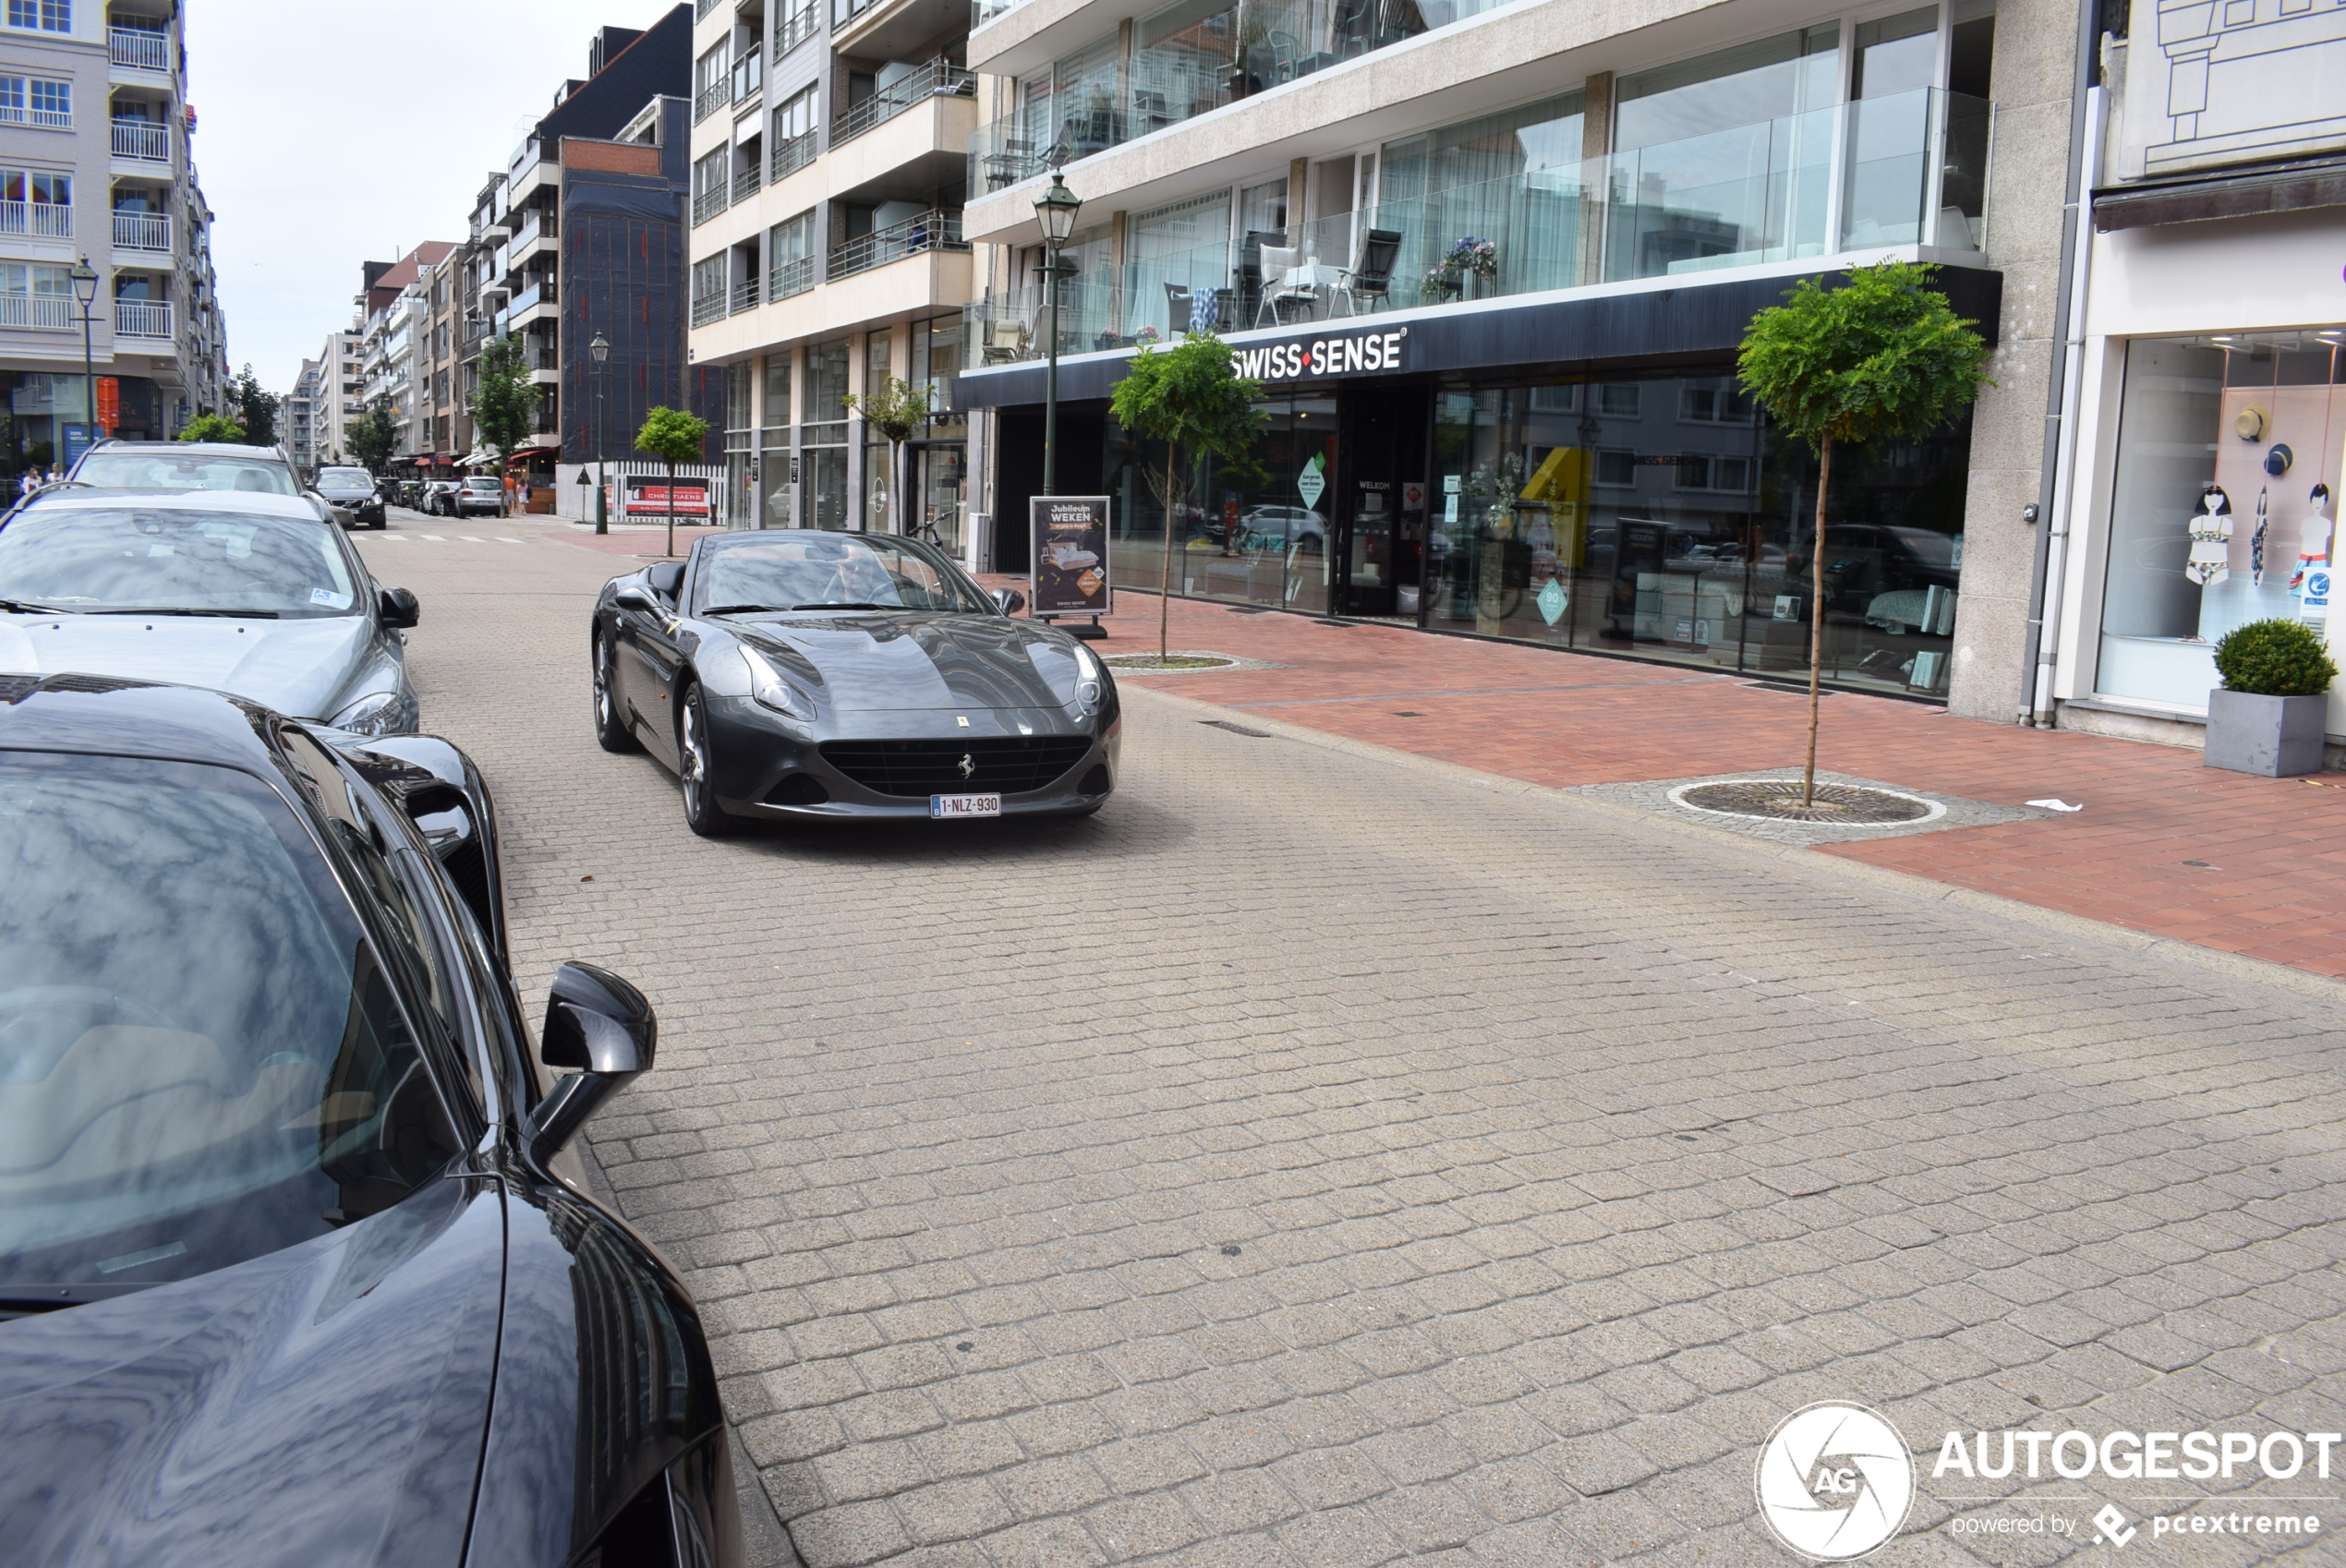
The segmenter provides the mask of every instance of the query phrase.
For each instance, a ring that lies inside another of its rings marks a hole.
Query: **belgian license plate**
[[[1001,814],[1001,797],[998,794],[942,794],[931,796],[932,818],[957,818],[997,817]]]

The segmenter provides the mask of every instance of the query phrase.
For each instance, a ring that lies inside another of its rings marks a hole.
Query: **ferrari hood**
[[[769,645],[811,668],[821,679],[819,701],[837,711],[925,711],[1058,708],[1072,699],[1076,676],[1074,657],[1063,640],[1029,622],[1006,618],[912,613],[803,616],[781,615],[732,621],[734,632],[753,645]]]
[[[220,689],[296,718],[331,718],[334,701],[357,673],[371,640],[372,623],[369,617],[346,615],[279,621],[175,616],[15,614],[0,616],[0,673],[85,673]]]
[[[18,1568],[199,1568],[231,1562],[260,1568],[460,1562],[494,1372],[503,1241],[500,1197],[478,1181],[451,1177],[369,1220],[279,1253],[133,1295],[0,1324],[0,1517],[8,1520],[7,1561]]]

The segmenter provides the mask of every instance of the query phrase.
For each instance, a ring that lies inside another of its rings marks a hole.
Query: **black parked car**
[[[220,694],[93,677],[0,678],[0,1511],[11,1568],[81,1565],[576,1565],[733,1568],[742,1556],[724,1423],[704,1334],[683,1288],[645,1243],[558,1176],[566,1143],[598,1104],[653,1060],[653,1012],[626,983],[587,965],[564,965],[554,979],[539,1056],[570,1074],[545,1082],[507,969],[494,814],[478,773],[453,746],[423,737],[350,742]]]
[[[992,597],[943,554],[913,539],[873,534],[772,529],[697,539],[686,562],[664,561],[607,584],[594,612],[590,641],[596,735],[605,750],[624,753],[643,746],[680,776],[686,825],[703,836],[722,835],[744,818],[949,818],[1090,814],[1110,797],[1119,764],[1120,712],[1113,677],[1080,640],[1042,621],[1011,619],[1020,596]]]
[[[326,467],[320,472],[312,489],[334,508],[344,527],[386,528],[387,513],[373,477],[366,469],[352,467]]]

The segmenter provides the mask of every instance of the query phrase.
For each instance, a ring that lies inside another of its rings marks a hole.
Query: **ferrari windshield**
[[[85,456],[72,476],[79,482],[99,488],[176,491],[198,490],[232,490],[289,496],[298,493],[288,470],[281,464],[224,456],[139,452],[99,452]]]
[[[806,535],[729,544],[703,551],[699,593],[703,615],[756,610],[897,609],[993,614],[996,608],[958,573],[898,538],[878,535]]]
[[[0,531],[0,599],[80,612],[127,610],[290,618],[345,615],[360,612],[357,585],[334,531],[316,521],[204,510],[35,507]]]
[[[289,806],[255,778],[232,769],[138,759],[0,752],[0,1316],[187,1277],[287,1247],[388,1206],[453,1157],[457,1140],[392,990],[318,851]]]

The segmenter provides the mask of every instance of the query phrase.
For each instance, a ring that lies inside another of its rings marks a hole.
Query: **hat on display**
[[[2267,425],[2267,416],[2260,406],[2250,404],[2243,407],[2236,417],[2234,428],[2241,440],[2253,442],[2262,440]]]
[[[2269,476],[2279,476],[2285,474],[2293,462],[2293,452],[2286,443],[2277,442],[2267,452],[2264,459],[2264,469]]]

